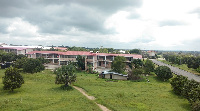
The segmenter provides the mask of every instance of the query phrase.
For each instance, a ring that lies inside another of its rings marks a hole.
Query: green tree
[[[23,66],[23,71],[29,73],[36,73],[41,71],[45,69],[45,68],[41,61],[37,59],[30,58],[28,59],[27,59]]]
[[[3,51],[1,52],[0,53],[1,58],[0,56],[1,60],[0,62],[6,62],[4,61],[8,62],[11,62],[16,60],[17,59],[17,55],[15,53],[11,52],[8,53]]]
[[[133,68],[131,72],[129,72],[128,77],[129,80],[138,80],[142,78],[140,77],[143,72],[143,69],[141,68],[135,68],[134,70]]]
[[[144,67],[145,74],[150,74],[150,72],[153,72],[155,67],[154,63],[150,60],[148,58],[145,62]]]
[[[129,51],[131,54],[141,54],[141,50],[139,49],[133,49]]]
[[[77,63],[78,69],[85,70],[85,57],[83,57],[79,55],[78,55],[76,59],[77,61]]]
[[[108,53],[108,49],[106,48],[100,48],[99,51],[101,53]]]
[[[28,58],[27,57],[23,57],[25,58],[17,59],[14,63],[14,67],[20,69],[18,68],[23,68],[24,65]]]
[[[68,64],[70,65],[64,65],[59,68],[57,68],[54,72],[56,75],[56,79],[55,84],[64,84],[64,87],[68,87],[71,83],[76,81],[76,77],[75,72],[76,70],[73,64]]]
[[[185,87],[185,83],[188,81],[187,77],[181,75],[177,75],[177,76],[171,79],[170,83],[175,94],[180,95],[182,95],[182,91],[186,88],[183,87]]]
[[[143,66],[143,63],[141,59],[133,59],[131,62],[133,63],[135,68],[138,68]]]
[[[17,88],[20,88],[21,86],[24,82],[23,78],[20,74],[17,68],[10,67],[8,68],[7,68],[5,72],[5,76],[1,79],[3,79],[3,85],[4,83],[3,89],[6,90],[11,90],[12,91]]]
[[[116,58],[115,56],[113,63],[112,61],[111,69],[116,72],[120,73],[124,73],[125,69],[126,69],[126,65],[125,62],[126,58],[122,56],[117,56]]]
[[[173,77],[172,73],[170,68],[166,66],[160,66],[156,68],[155,72],[158,78],[160,78],[160,79],[165,81]]]

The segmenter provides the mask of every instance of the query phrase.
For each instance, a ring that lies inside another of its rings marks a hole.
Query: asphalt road
[[[186,71],[178,68],[164,63],[160,61],[154,60],[156,59],[151,59],[153,63],[154,63],[160,66],[166,66],[170,68],[173,73],[178,75],[182,75],[186,77],[188,77],[189,80],[193,79],[198,82],[200,82],[200,77],[192,73]]]

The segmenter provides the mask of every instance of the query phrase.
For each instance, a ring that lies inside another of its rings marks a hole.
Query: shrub
[[[192,104],[192,111],[200,111],[200,101],[198,100],[193,103]]]
[[[41,61],[37,59],[35,59],[29,58],[31,59],[27,59],[23,66],[23,71],[25,72],[32,73],[36,73],[41,71],[45,69],[45,68]]]
[[[21,86],[24,82],[23,78],[20,74],[17,68],[16,68],[11,67],[7,68],[5,72],[5,76],[3,78],[3,85],[4,83],[3,89],[6,90],[11,90],[12,91],[17,88],[20,88]]]
[[[200,73],[200,67],[195,70]]]
[[[143,73],[143,69],[139,68],[137,69],[138,68],[134,69],[130,72],[129,71],[128,78],[130,80],[137,80],[141,79],[141,74]]]
[[[188,98],[188,100],[190,103],[195,102],[199,97],[200,99],[200,85],[199,87],[200,84],[197,82],[193,80],[187,80],[189,81],[185,82],[183,92],[182,90],[182,94],[187,100]]]
[[[171,79],[170,83],[175,94],[176,93],[178,95],[182,95],[182,90],[183,92],[185,84],[188,80],[187,81],[187,77],[179,75],[175,76],[177,77],[172,78],[172,81]]]
[[[150,72],[153,72],[155,67],[155,66],[151,60],[147,59],[144,65],[144,68],[145,74],[150,74]]]
[[[156,68],[155,72],[159,79],[160,77],[160,79],[165,81],[173,77],[172,73],[170,68],[166,66],[160,66]]]

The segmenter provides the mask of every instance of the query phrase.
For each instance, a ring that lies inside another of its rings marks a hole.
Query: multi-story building
[[[65,52],[55,51],[34,51],[26,53],[29,58],[37,58],[42,57],[49,60],[51,64],[61,65],[65,65],[68,64],[69,61],[76,62],[77,62],[76,59],[78,55],[85,57],[85,62],[86,70],[89,65],[93,67],[93,69],[98,68],[96,67],[101,67],[110,68],[113,60],[114,60],[115,57],[120,56],[124,56],[126,59],[126,63],[128,63],[132,61],[134,59],[141,59],[142,57],[142,55],[132,54],[117,54],[99,53],[93,53],[85,51],[69,51]]]
[[[20,54],[24,55],[29,52],[33,51],[33,48],[19,47],[0,47],[0,50],[2,50],[6,52],[12,52],[18,55]]]

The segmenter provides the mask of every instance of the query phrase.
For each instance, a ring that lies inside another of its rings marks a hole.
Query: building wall
[[[122,76],[118,75],[112,75],[112,79],[123,80],[127,80],[127,77]]]
[[[127,77],[122,76],[114,74],[112,74],[112,78],[112,79],[123,80],[127,80]],[[110,76],[111,74],[105,74],[105,78],[108,79],[110,79]]]

